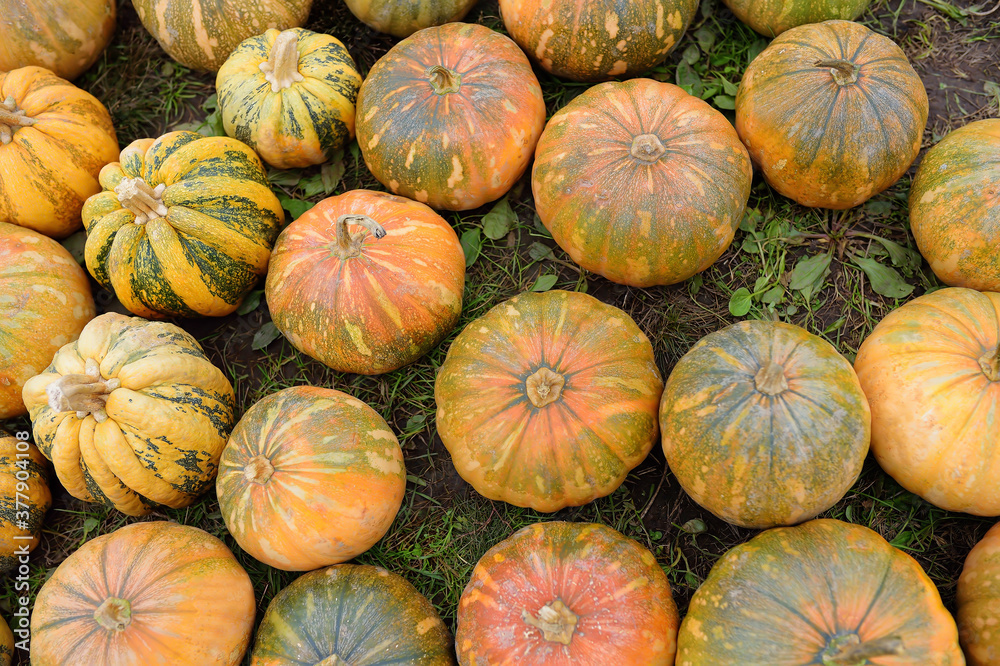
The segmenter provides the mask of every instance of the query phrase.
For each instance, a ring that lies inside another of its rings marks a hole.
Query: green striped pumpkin
[[[48,485],[48,472],[46,460],[39,450],[30,442],[17,439],[0,428],[0,574],[12,570],[18,563],[17,553],[20,547],[26,544],[30,551],[38,545],[44,516],[50,507],[52,498]]]
[[[869,5],[872,0],[723,0],[729,9],[742,21],[758,32],[766,36],[773,37],[793,27],[836,19],[855,20]]]

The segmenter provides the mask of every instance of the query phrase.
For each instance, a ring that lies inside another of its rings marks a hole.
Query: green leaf
[[[202,109],[207,113],[212,113],[218,109],[218,100],[217,95],[218,94],[214,93],[206,98],[202,105]]]
[[[748,50],[748,63],[751,62],[766,48],[768,44],[767,40],[761,38],[752,43]]]
[[[538,276],[530,290],[534,292],[544,292],[550,290],[556,283],[558,279],[558,274],[547,274]]]
[[[716,34],[714,30],[706,24],[694,32],[694,36],[703,52],[710,52],[716,40]]]
[[[552,238],[551,234],[547,228],[544,225],[539,216],[535,213],[533,217],[533,225],[536,231],[541,235],[548,238]]]
[[[236,311],[237,315],[245,315],[257,309],[260,303],[261,295],[265,292],[261,289],[250,291],[243,302]]]
[[[832,254],[828,253],[800,259],[789,275],[789,288],[796,291],[800,291],[806,300],[810,300],[813,294],[822,287],[823,281],[829,273],[829,268],[832,261]]]
[[[215,111],[206,116],[204,126],[199,128],[198,132],[206,136],[226,136],[226,134],[220,111]]]
[[[687,61],[683,60],[677,66],[675,79],[677,85],[684,89],[688,93],[696,96],[700,96],[703,89],[702,81],[697,73],[695,72]]]
[[[290,169],[286,170],[270,169],[268,175],[269,182],[275,185],[290,187],[296,186],[302,178],[302,171],[299,169]]]
[[[483,242],[481,232],[479,228],[474,228],[463,233],[461,237],[461,244],[465,255],[467,268],[472,266],[476,261],[480,254]]]
[[[901,245],[891,240],[879,237],[875,238],[887,251],[894,266],[915,270],[920,267],[922,260],[922,256],[916,251],[912,249]]]
[[[687,282],[689,293],[692,297],[696,296],[700,291],[703,285],[703,275],[699,273],[690,278]]]
[[[729,95],[718,95],[713,98],[713,103],[717,108],[727,110],[735,110],[735,101],[733,97]]]
[[[406,423],[405,428],[406,431],[413,431],[422,428],[426,421],[426,414],[417,414],[409,418]]]
[[[707,531],[707,526],[702,519],[695,518],[689,520],[681,526],[682,531],[692,534],[700,534]]]
[[[722,84],[725,94],[735,97],[738,92],[738,85],[731,82],[727,79],[720,77],[717,78]]]
[[[321,175],[324,191],[327,195],[332,194],[341,181],[346,169],[343,159],[343,151],[340,150],[332,157],[330,162],[324,164],[321,168]]]
[[[321,174],[318,173],[302,179],[299,183],[299,189],[306,198],[310,198],[325,191],[324,184],[323,185]]]
[[[289,212],[293,221],[312,208],[315,204],[310,202],[288,197],[284,195],[278,195],[279,201],[284,209]]]
[[[752,254],[756,254],[759,252],[759,248],[758,241],[754,238],[747,238],[743,240],[741,246],[741,250],[748,253]]]
[[[360,148],[355,138],[348,146],[348,150],[356,164],[360,157]]]
[[[700,59],[701,53],[698,46],[693,43],[686,48],[682,54],[682,60],[691,65],[695,64]]]
[[[764,293],[760,296],[760,300],[762,303],[774,305],[780,303],[784,296],[784,288],[780,285],[776,285]]]
[[[755,208],[748,208],[745,212],[743,217],[739,225],[739,229],[747,232],[751,232],[756,230],[763,217],[759,211]]]
[[[769,284],[770,280],[769,276],[759,276],[755,282],[753,292],[756,293],[761,291],[765,287]]]
[[[99,525],[99,521],[95,518],[89,517],[84,520],[83,526],[83,530],[85,534],[94,531]]]
[[[512,210],[507,195],[497,202],[489,212],[483,217],[483,232],[489,239],[496,240],[505,237],[512,226],[516,224],[518,220],[516,213]]]
[[[272,322],[268,321],[262,325],[260,329],[255,334],[251,346],[252,350],[260,350],[265,348],[280,336],[280,332]]]
[[[553,258],[553,249],[541,242],[534,242],[530,247],[528,253],[531,258],[535,261],[540,261]]]
[[[747,288],[743,287],[733,293],[729,302],[729,311],[734,316],[741,317],[746,315],[750,311],[752,302],[752,296],[750,292]]]
[[[991,101],[994,106],[1000,111],[1000,85],[992,81],[988,81],[983,84],[984,93],[989,96],[994,97]]]
[[[864,207],[866,212],[875,215],[883,216],[891,214],[893,207],[892,202],[887,200],[876,200],[872,201],[868,201]]]
[[[78,264],[83,265],[85,260],[85,248],[87,235],[85,231],[81,230],[61,241],[62,246],[71,254]]]
[[[852,261],[865,272],[873,291],[888,298],[902,298],[911,294],[915,287],[906,283],[895,269],[885,266],[874,260],[865,257],[853,256]]]

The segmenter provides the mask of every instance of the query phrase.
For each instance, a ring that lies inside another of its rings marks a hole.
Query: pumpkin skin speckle
[[[506,193],[526,170],[546,120],[541,88],[526,57],[510,39],[479,24],[450,23],[442,26],[427,28],[398,43],[376,63],[360,88],[357,107],[357,132],[359,147],[372,174],[393,192],[439,209],[468,210],[494,200]]]
[[[613,281],[639,287],[678,283],[707,268],[729,247],[749,197],[752,175],[750,157],[730,124],[721,113],[676,86],[647,79],[604,83],[585,91],[552,117],[539,140],[531,180],[537,213],[558,244],[578,264]]]
[[[45,458],[31,442],[18,440],[0,428],[0,573],[11,571],[19,562],[18,552],[26,544],[30,552],[38,545],[44,517],[51,505],[51,495],[48,484],[48,466]],[[0,658],[4,654],[0,648]]]
[[[421,29],[450,22],[461,21],[478,0],[345,0],[348,7],[357,18],[374,29],[401,38],[407,37]]]
[[[889,39],[854,22],[836,20],[796,27],[781,34],[747,67],[736,98],[736,130],[770,185],[781,194],[805,206],[848,210],[891,186],[907,170],[919,152],[928,114],[928,98],[923,84],[899,47]],[[818,63],[842,61],[851,74]]]
[[[13,658],[15,645],[13,634],[6,621],[0,618],[0,666],[11,666]]]
[[[663,386],[650,342],[626,313],[582,293],[557,290],[544,293],[524,293],[497,305],[486,314],[468,325],[454,341],[436,378],[437,430],[459,474],[485,497],[547,512],[585,503],[612,493],[649,452],[658,434],[657,409]]]
[[[718,561],[692,599],[678,635],[677,666],[717,666],[728,663],[743,666],[811,666],[824,663],[823,656],[832,657],[849,645],[893,638],[901,638],[903,653],[866,660],[865,664],[892,664],[896,666],[964,666],[965,661],[960,650],[955,622],[943,606],[938,591],[917,562],[868,528],[825,518],[797,526],[770,529],[729,551]]]
[[[996,524],[968,555],[958,583],[956,602],[958,607],[957,620],[962,645],[970,666],[992,666],[1000,662],[1000,574],[1000,524]]]
[[[558,76],[578,81],[600,81],[619,76],[634,76],[659,64],[674,49],[695,16],[699,0],[607,0],[600,2],[589,0],[500,0],[501,16],[510,35],[528,54],[546,70]]]
[[[793,27],[837,19],[853,21],[867,8],[872,0],[724,0],[725,3],[739,19],[761,34],[771,38]]]
[[[673,666],[679,619],[668,581],[652,553],[620,533],[604,525],[567,522],[547,522],[525,527],[489,550],[477,564],[459,602],[456,646],[461,666],[484,664],[495,666],[571,666],[575,664],[641,664],[645,666]],[[552,615],[552,607],[560,609],[562,632],[544,625],[545,613]]]
[[[918,247],[936,275],[948,285],[995,292],[1000,291],[1000,254],[996,251],[1000,243],[1000,119],[989,119],[971,123],[952,132],[926,153],[918,169],[909,197],[910,224]]]

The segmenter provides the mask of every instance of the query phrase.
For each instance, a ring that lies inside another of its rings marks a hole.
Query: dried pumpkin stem
[[[274,472],[274,468],[269,459],[263,455],[257,455],[249,460],[244,470],[244,477],[250,482],[260,484],[264,484],[270,479]]]
[[[426,73],[433,89],[436,94],[441,95],[451,93],[456,93],[460,90],[462,77],[459,73],[440,65],[435,65],[427,69]]]
[[[788,385],[783,366],[772,361],[768,361],[766,365],[760,368],[754,378],[755,385],[757,390],[770,396],[776,395],[788,390]]]
[[[837,84],[842,86],[852,84],[857,82],[860,70],[860,66],[850,61],[841,59],[834,59],[830,60],[821,60],[814,63],[816,67],[829,68],[834,79]]]
[[[124,599],[109,597],[98,607],[93,616],[96,622],[101,626],[110,631],[123,631],[128,627],[131,621],[131,609],[130,602]]]
[[[272,92],[277,92],[290,87],[293,83],[301,81],[305,78],[298,70],[299,58],[297,47],[297,33],[293,30],[285,30],[279,34],[271,48],[269,59],[259,65],[259,69],[265,73],[265,78],[271,85]]]
[[[850,643],[840,649],[834,654],[822,657],[824,666],[863,666],[869,663],[869,660],[879,657],[903,654],[904,646],[902,639],[897,636],[890,636],[868,641]]]
[[[662,156],[666,150],[659,137],[653,134],[644,134],[635,137],[630,150],[632,156],[640,160],[651,163],[658,161]]]
[[[522,620],[527,624],[539,630],[542,634],[544,640],[559,643],[563,645],[570,645],[579,617],[571,611],[562,601],[557,599],[539,609],[537,618],[526,610],[522,610]]]
[[[981,367],[984,373],[990,381],[1000,381],[1000,344],[997,349],[984,355],[979,361]]]
[[[0,143],[7,144],[13,140],[13,136],[16,131],[22,127],[27,127],[35,124],[37,120],[27,116],[25,111],[17,107],[14,96],[8,96],[4,102],[0,103]]]
[[[337,245],[335,251],[342,259],[358,256],[361,250],[361,245],[365,236],[364,232],[354,237],[349,231],[348,224],[362,225],[378,239],[384,238],[387,232],[378,222],[368,216],[359,214],[346,214],[338,217],[335,223],[335,229]]]
[[[343,659],[337,654],[333,654],[314,665],[315,666],[350,666],[349,662]]]
[[[525,391],[531,403],[537,408],[541,408],[558,400],[565,384],[565,378],[560,374],[546,367],[542,367],[526,379]]]
[[[83,419],[90,413],[99,424],[109,418],[105,409],[108,396],[112,391],[120,387],[121,383],[117,378],[103,379],[95,359],[87,359],[86,363],[85,374],[74,374],[62,376],[45,387],[49,406],[55,412],[75,412],[78,418]]]
[[[168,209],[161,199],[167,185],[162,183],[155,188],[151,188],[143,179],[125,177],[114,189],[119,201],[123,207],[135,215],[134,223],[142,225],[153,219],[164,217],[168,214]]]

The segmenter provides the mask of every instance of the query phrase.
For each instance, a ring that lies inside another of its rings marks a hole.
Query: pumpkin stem
[[[349,231],[348,224],[355,224],[365,227],[378,239],[384,238],[387,232],[378,222],[368,216],[360,214],[345,214],[338,217],[335,223],[335,229],[337,245],[336,252],[342,259],[346,259],[358,256],[360,252],[361,244],[365,236],[364,232],[354,237]]]
[[[526,610],[522,610],[522,618],[525,623],[541,631],[544,640],[559,643],[563,645],[570,645],[579,617],[571,611],[562,601],[557,599],[553,602],[544,606],[539,610],[537,619]]]
[[[767,365],[763,366],[756,374],[754,379],[757,390],[770,396],[776,395],[788,390],[788,384],[784,374],[784,367],[772,361],[768,361]]]
[[[249,460],[244,470],[244,477],[250,482],[260,484],[266,483],[271,477],[274,472],[274,468],[269,459],[263,455],[257,455]]]
[[[836,651],[832,654],[823,654],[823,666],[865,666],[870,660],[878,657],[903,654],[904,646],[902,639],[897,636],[889,636],[865,642],[861,642],[857,635],[851,634],[849,640],[844,641],[838,646],[832,647]]]
[[[301,81],[305,78],[298,70],[299,60],[297,45],[297,33],[292,29],[280,32],[271,48],[269,59],[259,65],[259,69],[265,73],[265,78],[271,85],[272,92],[277,92],[290,87],[293,83]]]
[[[120,380],[113,378],[106,380],[102,378],[98,363],[92,358],[86,359],[85,374],[64,375],[47,386],[48,405],[54,412],[76,412],[77,418],[84,419],[88,414],[92,414],[97,422],[104,422],[108,417],[105,408],[109,393],[121,386]]]
[[[440,65],[435,65],[427,69],[426,73],[433,89],[436,94],[441,95],[451,93],[457,93],[461,86],[461,81],[462,77],[459,73]]]
[[[860,72],[860,66],[850,61],[841,59],[834,59],[832,60],[821,60],[814,63],[815,66],[831,69],[831,73],[836,83],[841,86],[856,83]]]
[[[640,160],[651,163],[658,161],[662,156],[666,150],[659,137],[653,134],[644,134],[635,137],[631,147],[631,155]]]
[[[110,631],[122,631],[131,623],[131,608],[129,600],[111,597],[106,599],[95,611],[93,616],[96,622],[101,626]]]
[[[562,374],[557,373],[546,367],[542,367],[526,379],[526,392],[529,399],[536,408],[540,408],[558,400],[565,383],[565,379]]]
[[[14,96],[8,96],[4,102],[0,103],[0,143],[7,144],[13,140],[13,134],[20,128],[34,125],[37,121],[36,119],[26,116],[26,112],[17,107]]]
[[[141,225],[153,219],[164,217],[168,214],[168,209],[161,198],[166,186],[164,182],[152,189],[142,178],[129,178],[125,177],[114,190],[123,208],[127,209],[135,215],[135,224]]]
[[[979,359],[980,366],[990,381],[1000,381],[1000,344],[996,350],[987,353]]]
[[[313,666],[350,666],[349,662],[343,659],[337,654],[333,654],[319,662],[318,662]]]

